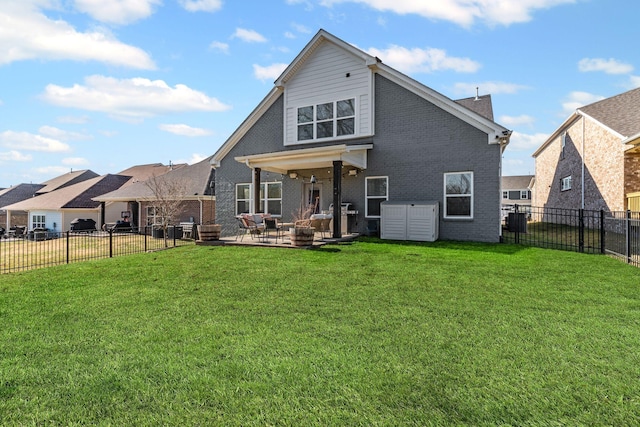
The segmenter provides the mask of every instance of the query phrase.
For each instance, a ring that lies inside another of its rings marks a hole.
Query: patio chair
[[[238,225],[238,227],[235,240],[237,241],[239,236],[241,241],[243,240],[244,236],[249,230],[249,228],[244,220],[244,218],[240,217],[234,217],[237,221]]]
[[[264,218],[263,223],[264,223],[265,239],[268,239],[271,231],[275,231],[275,242],[277,245],[278,237],[283,238],[283,232],[282,227],[275,218]]]
[[[326,238],[325,237],[325,233],[329,233],[330,223],[333,215],[327,214],[316,214],[311,216],[311,227],[315,227],[315,231],[320,233],[322,239]]]

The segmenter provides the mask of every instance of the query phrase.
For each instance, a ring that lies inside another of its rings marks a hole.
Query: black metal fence
[[[579,209],[547,208],[513,205],[503,208],[503,242],[596,254],[608,254],[640,267],[640,212],[610,212]]]
[[[194,239],[184,239],[181,227],[169,226],[165,237],[164,230],[152,227],[146,227],[139,229],[115,230],[86,232],[53,232],[45,230],[31,232],[16,236],[3,235],[0,239],[0,273],[7,273],[94,259],[105,258],[152,251],[173,247],[193,244]]]

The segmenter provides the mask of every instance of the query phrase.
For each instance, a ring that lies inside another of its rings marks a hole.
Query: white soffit
[[[367,165],[367,151],[373,148],[373,144],[353,145],[346,145],[342,144],[330,146],[277,152],[235,157],[235,160],[246,165],[251,168],[259,168],[265,171],[284,174],[291,170],[298,169],[308,169],[332,167],[334,161],[341,160],[345,166],[352,166],[361,169],[366,169]]]

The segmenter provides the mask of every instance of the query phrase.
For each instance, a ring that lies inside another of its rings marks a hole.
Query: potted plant
[[[313,244],[315,228],[311,227],[311,222],[310,217],[313,211],[313,206],[309,206],[306,208],[301,207],[292,213],[294,226],[289,229],[290,240],[292,246],[309,246]]]

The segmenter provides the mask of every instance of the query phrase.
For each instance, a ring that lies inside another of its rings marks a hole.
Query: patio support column
[[[342,202],[341,191],[342,165],[342,160],[333,161],[333,210],[332,214],[333,218],[333,238],[341,238],[341,221],[342,217],[341,212],[341,206]]]
[[[261,182],[260,180],[261,168],[254,168],[254,212],[252,213],[260,213],[260,194]]]

